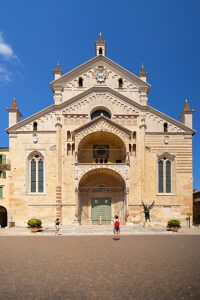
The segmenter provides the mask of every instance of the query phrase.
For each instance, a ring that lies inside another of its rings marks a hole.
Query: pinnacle
[[[10,108],[14,109],[18,109],[17,104],[15,96],[12,103],[12,107]]]
[[[184,106],[184,112],[189,112],[190,110],[189,103],[188,105],[188,101],[186,98]]]

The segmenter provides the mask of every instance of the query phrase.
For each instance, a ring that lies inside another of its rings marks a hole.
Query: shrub
[[[180,228],[181,227],[180,222],[179,220],[169,220],[168,223],[167,227],[173,227]]]
[[[28,227],[33,228],[37,227],[41,227],[42,223],[43,222],[39,219],[37,219],[33,218],[33,219],[28,220],[27,225],[28,223]]]

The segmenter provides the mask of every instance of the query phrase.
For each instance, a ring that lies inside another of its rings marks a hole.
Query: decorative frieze
[[[62,110],[63,115],[67,114],[80,113],[86,114],[96,107],[103,106],[107,107],[111,112],[112,110],[112,114],[119,114],[124,115],[122,114],[131,115],[139,115],[139,110],[120,99],[113,96],[107,93],[94,93],[66,107]]]
[[[99,171],[103,169],[106,170],[110,170],[115,172],[121,176],[126,184],[126,187],[128,187],[129,179],[129,166],[126,164],[110,164],[102,165],[104,164],[99,165],[89,164],[76,164],[75,167],[75,176],[77,184],[79,184],[80,181],[83,176],[90,171],[95,170],[98,174],[98,170]]]

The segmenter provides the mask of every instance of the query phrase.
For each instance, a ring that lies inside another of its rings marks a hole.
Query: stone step
[[[61,226],[59,230],[60,233],[72,233],[79,234],[77,233],[84,234],[103,233],[105,234],[113,232],[113,226],[111,225],[75,225],[77,226],[71,225],[72,226],[68,225],[69,226]],[[140,225],[135,225],[129,226],[122,225],[120,228],[121,233],[126,234],[124,233],[144,232],[163,232],[167,231],[165,227],[157,226],[152,226],[144,227]],[[55,227],[49,227],[44,229],[47,232],[55,232]]]

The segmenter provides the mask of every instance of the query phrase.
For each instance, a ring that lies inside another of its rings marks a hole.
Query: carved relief
[[[105,81],[106,77],[106,70],[103,66],[99,66],[96,70],[96,77],[97,83],[103,83]]]

